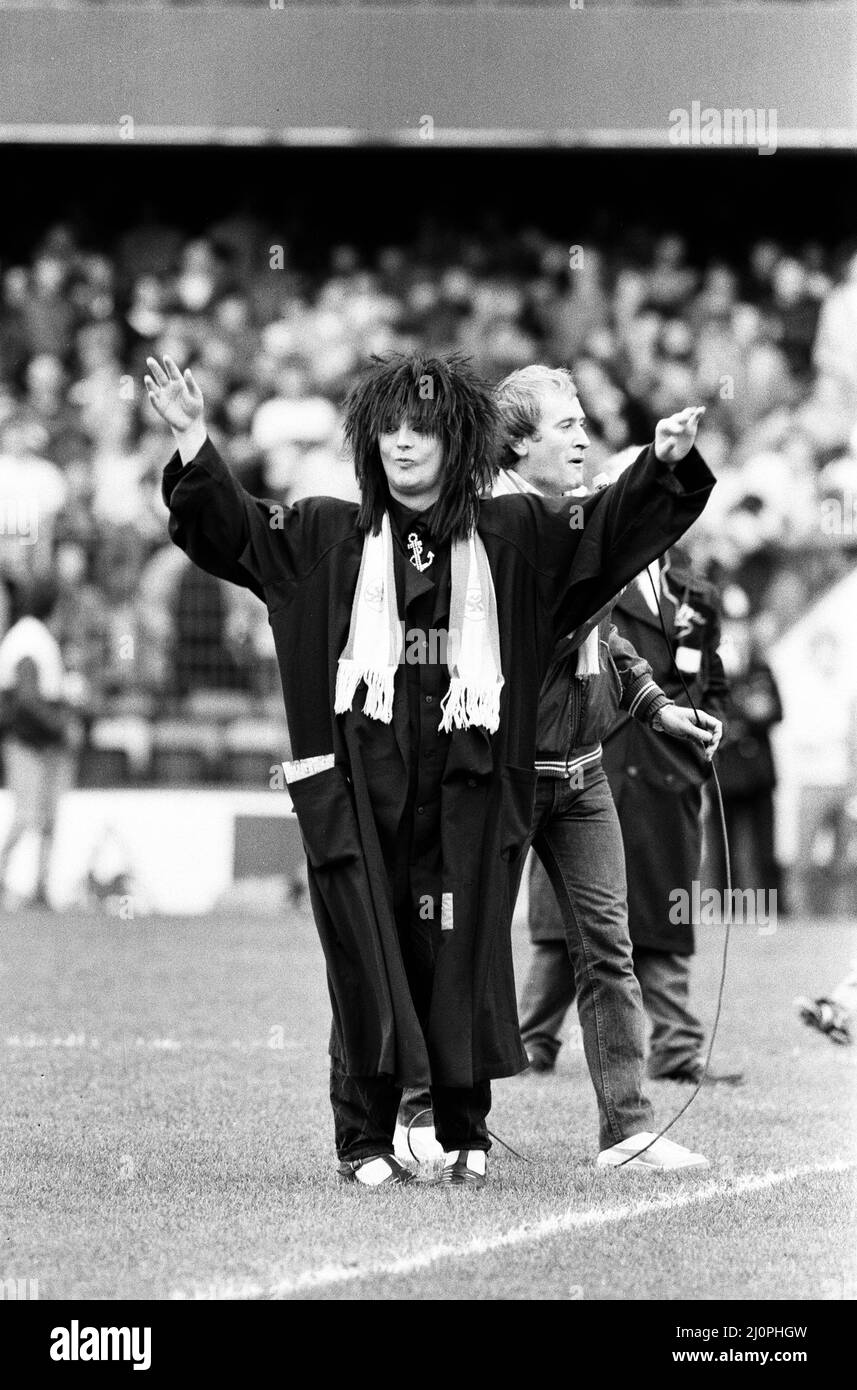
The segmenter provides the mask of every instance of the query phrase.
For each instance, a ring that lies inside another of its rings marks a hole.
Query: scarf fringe
[[[493,686],[480,688],[469,687],[460,676],[452,676],[448,691],[441,701],[442,718],[439,727],[443,732],[451,732],[453,728],[464,729],[479,725],[492,733],[498,731],[500,720],[500,693],[504,682],[502,677]]]
[[[367,690],[363,711],[367,716],[385,723],[391,723],[393,714],[394,687],[396,667],[377,669],[362,668],[356,661],[342,657],[338,664],[335,693],[334,710],[337,715],[350,710],[355,693],[361,681],[365,682]]]

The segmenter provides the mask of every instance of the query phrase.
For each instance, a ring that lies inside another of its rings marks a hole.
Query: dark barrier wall
[[[668,9],[599,10],[558,2],[556,8],[508,10],[276,8],[261,1],[255,8],[228,11],[176,10],[0,11],[0,140],[182,141],[256,143],[272,140],[301,144],[379,141],[497,144],[520,142],[665,146],[676,143],[727,145],[753,142],[747,112],[754,112],[755,134],[771,130],[778,146],[857,146],[857,4],[734,5],[696,11]]]

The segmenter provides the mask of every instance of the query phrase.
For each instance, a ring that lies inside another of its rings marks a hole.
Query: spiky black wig
[[[441,358],[414,354],[396,354],[373,358],[373,365],[351,390],[345,404],[345,437],[352,450],[361,497],[358,525],[366,532],[378,533],[390,496],[378,446],[379,434],[392,432],[405,419],[415,430],[441,439],[444,450],[444,467],[441,490],[428,518],[431,534],[440,542],[468,537],[476,522],[479,496],[488,491],[497,471],[503,423],[490,386],[477,375],[465,357],[456,354]]]

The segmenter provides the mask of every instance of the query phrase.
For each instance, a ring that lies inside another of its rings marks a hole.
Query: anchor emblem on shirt
[[[412,565],[421,573],[430,566],[434,559],[434,555],[433,551],[428,551],[425,561],[422,560],[423,550],[423,544],[416,532],[412,532],[407,536],[408,545],[411,552],[409,559]]]

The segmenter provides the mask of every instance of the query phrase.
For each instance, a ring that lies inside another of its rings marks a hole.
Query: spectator
[[[494,380],[523,362],[543,358],[572,366],[589,410],[592,474],[686,398],[706,402],[706,449],[722,480],[693,538],[696,557],[721,583],[736,580],[782,629],[796,609],[841,575],[857,536],[852,434],[857,424],[857,252],[852,244],[836,257],[818,244],[794,249],[769,237],[703,264],[680,234],[637,231],[575,247],[532,226],[512,235],[489,216],[477,234],[426,220],[410,245],[382,246],[371,255],[350,244],[306,250],[238,205],[209,228],[188,234],[162,220],[154,207],[113,245],[88,245],[74,224],[48,227],[28,262],[3,266],[0,279],[0,575],[26,574],[46,562],[58,540],[99,559],[84,581],[89,611],[97,601],[116,641],[136,633],[137,658],[118,660],[115,650],[99,676],[100,699],[140,683],[166,696],[174,647],[175,593],[148,620],[138,600],[144,574],[158,576],[164,524],[148,407],[134,388],[150,352],[190,360],[205,391],[214,431],[227,444],[232,464],[252,493],[286,501],[319,491],[353,498],[356,480],[341,451],[339,407],[346,383],[372,351],[465,349]],[[841,501],[842,522],[835,534],[820,524],[824,500]],[[20,512],[35,500],[39,541],[23,537]]]
[[[760,625],[749,622],[749,602],[743,592],[731,589],[724,596],[724,609],[733,613],[723,622],[721,654],[730,692],[725,734],[718,761],[720,781],[732,862],[732,883],[735,888],[774,893],[779,914],[784,911],[780,874],[775,851],[773,793],[777,780],[769,732],[782,720],[782,705],[778,688],[759,639]],[[722,837],[717,830],[710,839],[720,863],[717,875],[719,883],[725,888]]]
[[[0,702],[2,706],[3,756],[6,782],[13,799],[12,820],[0,850],[0,890],[4,890],[12,854],[27,832],[36,833],[39,843],[36,880],[30,903],[49,907],[48,882],[56,817],[62,795],[73,783],[77,731],[69,698],[72,692],[64,670],[60,648],[48,624],[57,594],[51,581],[36,580],[27,587],[22,614],[0,643]],[[4,905],[13,903],[7,892]]]

